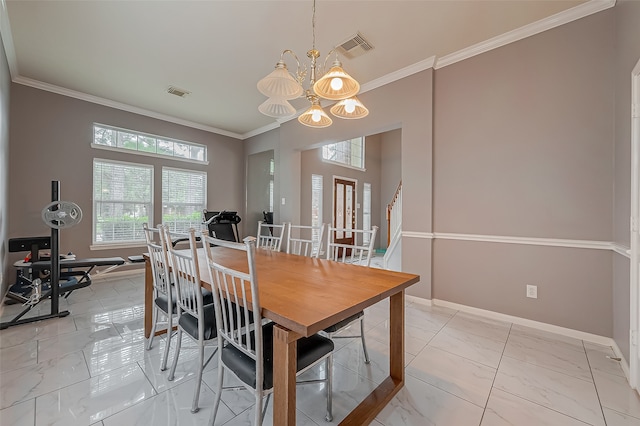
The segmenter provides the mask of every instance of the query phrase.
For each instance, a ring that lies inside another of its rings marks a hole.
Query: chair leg
[[[172,339],[172,335],[173,331],[172,330],[173,326],[172,321],[172,316],[174,316],[170,313],[167,313],[168,320],[167,327],[167,340],[161,365],[161,371],[165,371],[167,367],[168,356],[169,354],[170,344]]]
[[[204,368],[204,343],[201,341],[199,341],[199,369],[196,380],[196,389],[195,389],[191,412],[196,414],[199,410],[198,404],[199,400],[199,395],[201,387],[203,370]]]
[[[267,408],[268,410],[268,405],[270,400],[271,394],[268,394],[265,401],[264,406],[262,410],[261,417],[262,420],[260,421],[264,422],[264,418],[266,414]]]
[[[182,337],[182,329],[178,326],[177,341],[176,348],[174,358],[168,379],[169,381],[173,381],[176,367],[177,365],[178,360],[181,347]]]
[[[259,388],[254,390],[256,403],[255,406],[254,421],[254,425],[259,426],[263,425],[262,424],[262,399],[263,397],[262,392]]]
[[[153,338],[154,340],[157,325],[158,317],[159,313],[158,312],[159,308],[154,304],[154,308],[152,312],[152,327],[148,341],[147,348],[148,351],[152,348]]]
[[[333,355],[328,356],[325,361],[326,388],[327,396],[326,394],[327,402],[327,413],[325,419],[327,422],[331,422],[333,420],[332,411],[332,380],[333,358],[332,360]]]
[[[217,379],[218,383],[212,416],[211,425],[214,425],[223,389],[224,368],[219,357],[218,372],[218,377]]]
[[[365,360],[365,364],[369,364],[370,360],[367,349],[365,339],[364,322],[364,318],[361,318],[360,321],[361,334],[361,338],[364,354]]]

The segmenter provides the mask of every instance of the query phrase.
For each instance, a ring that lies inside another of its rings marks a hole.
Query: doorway
[[[346,231],[336,231],[334,238],[337,243],[354,245],[354,234],[348,231],[356,228],[356,189],[357,181],[346,178],[333,176],[333,181],[333,227],[338,228],[344,228]]]

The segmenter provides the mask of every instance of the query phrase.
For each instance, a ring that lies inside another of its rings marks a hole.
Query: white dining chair
[[[261,425],[273,388],[273,330],[275,325],[272,321],[258,327],[243,327],[237,326],[243,318],[248,319],[253,315],[253,324],[262,324],[261,309],[255,260],[256,239],[251,237],[246,238],[243,243],[234,243],[212,238],[204,233],[202,237],[206,248],[211,283],[214,291],[216,320],[218,325],[218,370],[217,385],[214,408],[210,424],[214,424],[221,398],[225,372],[229,372],[239,379],[243,386],[252,392],[255,398],[253,425]],[[314,335],[297,340],[297,375],[301,374],[321,362],[325,361],[325,379],[308,381],[310,383],[325,382],[327,402],[326,421],[332,421],[332,355],[335,344],[329,339],[314,333]],[[224,249],[238,250],[246,260],[244,271],[237,270],[239,264],[235,258],[216,256],[216,250]],[[263,399],[266,395],[268,400],[263,405]],[[249,299],[251,303],[243,303]]]
[[[325,223],[318,226],[294,225],[287,223],[286,241],[287,253],[316,258],[320,255],[323,236],[324,235]]]
[[[257,247],[276,251],[280,251],[285,231],[286,224],[268,224],[262,221],[258,221],[257,240]]]
[[[176,291],[176,302],[178,313],[178,327],[176,348],[172,366],[167,380],[173,381],[181,349],[183,332],[198,344],[198,371],[196,375],[195,389],[191,412],[195,413],[199,411],[198,403],[203,371],[206,366],[213,357],[218,348],[217,347],[208,359],[204,360],[204,349],[206,345],[217,345],[217,331],[213,301],[213,294],[201,287],[200,271],[198,261],[195,231],[192,227],[187,235],[189,246],[189,250],[178,250],[169,244],[168,255],[172,276]],[[180,237],[184,238],[184,234],[170,233],[167,228],[163,228],[166,242]]]
[[[147,344],[147,350],[151,349],[159,321],[162,313],[167,318],[167,337],[166,344],[161,363],[161,371],[166,370],[167,361],[171,342],[173,335],[173,324],[174,316],[177,312],[176,307],[176,300],[172,283],[170,277],[168,264],[167,247],[163,230],[161,224],[155,228],[151,228],[144,222],[143,227],[151,267],[153,282],[153,298],[154,304],[152,326],[151,332]]]
[[[328,227],[327,231],[326,254],[327,259],[335,261],[369,267],[373,252],[373,248],[378,227],[373,225],[372,230],[352,229]],[[364,311],[360,311],[347,318],[323,330],[331,339],[340,338],[350,338],[359,337],[361,340],[366,364],[370,364],[370,360],[366,345],[364,329]],[[360,322],[360,335],[336,335],[339,332],[359,320]],[[353,237],[353,243],[344,243],[336,240]]]

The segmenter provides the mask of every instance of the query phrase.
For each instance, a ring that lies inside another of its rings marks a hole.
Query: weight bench
[[[74,291],[81,288],[88,287],[92,283],[90,274],[94,268],[105,266],[110,270],[126,263],[124,259],[120,257],[112,257],[110,258],[94,258],[63,260],[59,261],[60,271],[60,279],[58,282],[58,290],[57,294],[66,298]],[[41,297],[34,303],[30,303],[30,298],[25,297],[14,294],[11,297],[15,300],[21,301],[28,306],[11,320],[7,322],[0,323],[0,329],[5,329],[11,326],[34,321],[41,318],[35,318],[19,319],[22,317],[42,301],[48,298],[52,295],[53,291],[51,282],[49,281],[48,289],[43,289]],[[51,270],[52,266],[51,260],[39,260],[34,262],[26,262],[19,266],[23,268],[31,268],[33,277],[38,277],[41,271]],[[43,287],[47,288],[47,283],[42,283]]]

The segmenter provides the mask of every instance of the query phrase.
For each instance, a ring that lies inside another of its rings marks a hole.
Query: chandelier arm
[[[337,62],[338,58],[338,54],[336,49],[331,49],[327,54],[324,60],[321,70],[319,70],[321,75],[324,75],[327,69],[326,65],[328,60],[332,53],[335,53],[336,59]]]
[[[284,55],[288,53],[293,56],[296,61],[297,67],[295,73],[291,73],[298,82],[298,83],[302,84],[306,76],[307,72],[307,67],[305,63],[301,65],[300,61],[295,52],[289,49],[285,49],[281,54],[280,62],[284,62]]]

